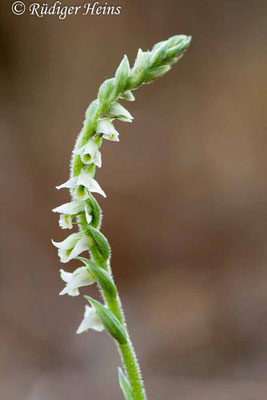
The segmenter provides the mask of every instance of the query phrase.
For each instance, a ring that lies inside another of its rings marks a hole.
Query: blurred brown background
[[[156,42],[178,33],[192,34],[193,40],[190,49],[181,62],[161,80],[138,90],[136,103],[126,103],[135,118],[134,124],[117,124],[121,140],[119,144],[105,142],[103,149],[103,168],[97,171],[97,179],[108,195],[107,199],[99,198],[104,214],[103,231],[108,237],[113,248],[112,267],[125,305],[129,328],[140,359],[149,397],[154,400],[261,400],[267,397],[267,251],[266,240],[267,232],[266,133],[267,1],[223,1],[201,0],[139,1],[121,0],[122,12],[120,16],[72,16],[63,21],[50,17],[13,16],[8,0],[1,7],[1,121],[2,249],[0,305],[1,317],[0,398],[4,400],[123,399],[117,381],[118,354],[108,335],[91,332],[77,337],[75,331],[83,315],[84,300],[57,296],[63,285],[59,278],[60,263],[49,239],[62,240],[69,232],[59,230],[56,216],[49,210],[69,199],[67,190],[56,191],[54,187],[67,179],[69,158],[87,106],[95,98],[98,87],[106,77],[112,76],[125,52],[133,62],[138,46],[148,50]],[[97,297],[94,287],[84,291]]]

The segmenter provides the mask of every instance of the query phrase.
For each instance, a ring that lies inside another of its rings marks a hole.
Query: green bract
[[[77,269],[72,273],[61,270],[61,276],[66,285],[60,294],[79,295],[79,288],[97,283],[103,298],[104,304],[86,296],[92,307],[86,304],[84,317],[77,331],[78,335],[90,329],[98,331],[106,330],[115,340],[119,348],[124,364],[127,378],[119,368],[119,381],[125,400],[145,400],[146,396],[139,367],[127,329],[118,292],[113,280],[110,265],[111,250],[108,241],[100,231],[102,216],[100,207],[92,193],[98,193],[105,197],[105,193],[98,183],[94,178],[96,167],[100,168],[102,164],[100,149],[104,139],[119,142],[119,134],[114,125],[116,121],[132,122],[133,118],[129,111],[119,103],[121,99],[132,101],[136,100],[132,92],[142,84],[151,82],[167,73],[176,62],[181,58],[191,42],[191,36],[177,35],[155,45],[151,51],[143,51],[139,49],[136,59],[131,69],[127,56],[124,56],[113,78],[106,80],[99,88],[97,99],[92,102],[86,111],[84,124],[76,142],[71,160],[71,171],[70,178],[56,189],[66,188],[70,190],[72,201],[55,208],[53,211],[60,214],[59,224],[62,229],[70,229],[77,223],[80,232],[73,233],[61,242],[52,242],[58,249],[61,262],[65,263],[75,258],[84,262],[85,266]],[[78,255],[87,250],[91,256],[91,261]]]

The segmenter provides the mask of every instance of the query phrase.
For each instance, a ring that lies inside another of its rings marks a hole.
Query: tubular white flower
[[[72,218],[69,216],[75,216],[82,212],[85,212],[86,218],[88,224],[92,221],[92,217],[90,214],[91,209],[89,205],[83,201],[76,200],[62,205],[53,209],[52,211],[54,212],[61,213],[59,222],[60,226],[64,229],[69,228],[69,227],[71,223],[71,228],[72,228]],[[67,227],[68,222],[69,224]],[[68,218],[70,217],[71,219]]]
[[[111,118],[102,118],[104,119],[99,119],[96,131],[98,133],[103,134],[103,137],[108,140],[118,142],[119,140],[119,134],[112,124],[113,119]]]
[[[96,192],[100,194],[105,197],[106,197],[105,193],[104,192],[101,188],[97,181],[91,176],[90,172],[88,172],[84,170],[82,170],[81,174],[78,176],[77,183],[78,186],[81,185],[85,187],[89,192]]]
[[[103,325],[94,308],[91,307],[87,305],[86,304],[85,309],[84,317],[76,333],[80,334],[88,330],[88,329],[92,329],[100,332],[104,330],[105,329]]]
[[[94,277],[92,275],[87,267],[81,267],[77,269],[72,273],[68,272],[67,272],[62,269],[60,270],[60,274],[61,278],[66,284],[65,288],[58,294],[62,295],[67,294],[70,296],[78,296],[79,292],[78,288],[81,287],[88,286],[94,283],[95,281]]]
[[[52,240],[53,245],[58,248],[58,254],[62,263],[65,263],[76,257],[81,253],[86,250],[90,250],[90,247],[92,243],[90,238],[86,234],[82,232],[77,232],[79,233],[74,233],[61,242],[56,242]]]
[[[130,122],[132,122],[133,117],[132,116],[122,105],[117,102],[113,102],[112,106],[111,107],[108,112],[108,114],[114,116],[123,121]]]
[[[87,144],[86,144],[82,147],[80,149],[76,150],[73,151],[73,154],[78,155],[80,155],[81,159],[84,164],[91,164],[93,163],[100,168],[102,164],[101,155],[101,154],[97,145],[93,139],[90,139]]]
[[[77,177],[70,178],[69,180],[61,185],[55,187],[58,189],[64,188],[75,189],[74,194],[75,198],[79,200],[86,200],[88,197],[88,193],[82,188],[79,186],[83,186],[90,192],[95,192],[100,194],[105,197],[106,197],[105,193],[101,188],[97,181],[91,176],[90,172],[88,172],[84,170],[82,170],[81,174]]]

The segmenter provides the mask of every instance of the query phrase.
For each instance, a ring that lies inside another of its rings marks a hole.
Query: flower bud
[[[115,78],[111,78],[111,79],[106,80],[100,87],[98,94],[98,98],[100,103],[103,107],[106,107],[106,105],[113,101],[116,96],[114,96]]]
[[[142,82],[143,78],[145,75],[147,71],[150,53],[148,52],[144,52],[140,49],[139,48],[138,53],[134,65],[131,71],[130,80],[131,84],[131,88],[135,88],[139,86]]]
[[[161,76],[168,72],[171,68],[169,65],[165,65],[155,68],[152,69],[148,71],[145,78],[145,82],[149,82],[156,79]]]
[[[125,55],[118,68],[115,75],[115,81],[116,93],[116,97],[121,93],[125,91],[125,86],[126,88],[128,78],[130,74],[130,67],[128,59],[126,55]]]

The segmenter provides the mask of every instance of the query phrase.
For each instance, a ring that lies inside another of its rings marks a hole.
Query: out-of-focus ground
[[[267,226],[266,137],[267,119],[266,73],[267,61],[267,1],[261,1],[138,1],[121,0],[122,12],[120,16],[69,17],[65,22],[52,17],[39,19],[24,15],[16,18],[10,11],[10,2],[3,3],[1,13],[1,97],[3,101],[1,115],[1,262],[0,397],[4,400],[55,400],[122,399],[115,374],[120,359],[108,335],[91,332],[77,337],[75,331],[83,315],[84,300],[57,296],[63,285],[59,278],[60,263],[49,239],[62,240],[67,233],[59,230],[56,216],[49,211],[69,199],[67,191],[56,191],[54,187],[67,179],[69,158],[87,106],[95,97],[99,84],[107,77],[111,77],[125,52],[133,62],[138,47],[148,49],[156,42],[178,33],[193,34],[192,46],[182,61],[164,78],[136,92],[137,102],[126,104],[135,118],[134,124],[117,123],[121,140],[119,144],[106,142],[103,147],[103,168],[97,172],[97,178],[108,195],[107,199],[99,199],[104,212],[103,232],[108,236],[113,249],[112,266],[125,305],[128,323],[141,363],[150,400],[264,400],[267,395]],[[91,287],[81,292],[97,296],[95,289]]]

